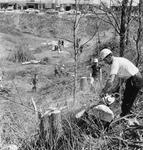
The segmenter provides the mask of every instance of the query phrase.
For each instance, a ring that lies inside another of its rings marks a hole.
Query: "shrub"
[[[14,49],[13,51],[12,49],[12,51],[9,55],[7,59],[10,61],[15,62],[21,62],[28,61],[32,59],[34,59],[34,57],[29,49],[28,45],[26,43],[22,42],[21,42],[17,44],[16,45]]]
[[[119,41],[116,39],[112,38],[104,42],[99,44],[100,45],[96,45],[93,53],[94,56],[98,56],[99,53],[102,49],[107,48],[111,49],[112,50],[114,54],[119,54],[119,49],[120,51],[119,45]]]

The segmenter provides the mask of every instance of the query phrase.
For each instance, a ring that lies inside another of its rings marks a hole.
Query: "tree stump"
[[[89,88],[88,80],[87,77],[82,77],[80,80],[80,90],[83,91],[87,91]]]
[[[62,132],[62,121],[61,117],[62,112],[61,111],[65,108],[57,108],[51,107],[43,114],[38,110],[35,102],[33,98],[32,97],[32,102],[35,112],[36,116],[36,120],[40,122],[39,125],[39,138],[37,142],[37,143],[39,146],[43,146],[43,145],[48,149],[56,150],[57,149],[60,147],[61,143]]]
[[[48,110],[42,117],[41,115],[40,124],[40,139],[44,140],[47,144],[48,142],[48,146],[53,147],[53,150],[56,149],[57,143],[59,142],[57,142],[60,138],[62,134],[62,126],[61,115],[61,111],[57,109],[50,109],[52,110]]]

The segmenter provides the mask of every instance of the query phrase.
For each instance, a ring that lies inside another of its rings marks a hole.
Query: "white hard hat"
[[[112,51],[109,49],[106,48],[102,50],[101,49],[100,56],[102,60],[110,54],[112,54]]]
[[[98,59],[96,58],[94,58],[93,61],[94,62],[98,63]]]

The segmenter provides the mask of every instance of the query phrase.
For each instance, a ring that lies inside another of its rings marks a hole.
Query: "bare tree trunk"
[[[80,39],[77,35],[77,32],[79,28],[79,23],[81,19],[83,16],[82,17],[77,14],[78,9],[79,11],[79,6],[80,0],[75,0],[75,9],[76,11],[74,20],[73,33],[73,39],[74,55],[74,80],[73,95],[73,100],[74,98],[73,104],[75,103],[76,97],[77,81],[77,73],[78,61],[78,57],[81,52],[80,49],[81,48],[94,38],[97,32],[98,31],[95,31],[92,37],[87,40],[84,44],[80,45],[79,42],[80,44]],[[99,27],[98,25],[97,30]]]
[[[136,66],[140,65],[139,64],[141,52],[141,46],[140,45],[142,33],[142,10],[143,4],[142,0],[139,0],[139,11],[138,20],[139,26],[138,24],[137,38],[135,41],[136,41],[136,45],[137,55]]]
[[[74,41],[74,88],[73,93],[74,103],[76,98],[76,93],[77,79],[77,53],[76,40],[76,25],[74,25],[74,35],[73,33]]]
[[[75,103],[76,98],[76,94],[77,80],[77,57],[78,53],[77,44],[77,39],[76,35],[77,27],[78,26],[77,23],[78,22],[77,19],[77,15],[78,5],[77,0],[75,0],[75,5],[76,13],[74,22],[73,31],[74,46],[74,84],[73,95],[73,99],[74,99],[73,103]]]
[[[122,3],[122,8],[121,17],[120,32],[120,56],[122,57],[124,55],[125,45],[126,45],[125,42],[126,26],[126,18],[127,8],[128,0],[123,0]]]
[[[128,45],[129,41],[129,35],[130,29],[129,31],[130,27],[129,29],[130,25],[131,16],[132,8],[132,4],[133,0],[131,0],[129,6],[129,8],[127,16],[127,25],[126,38],[126,45]]]

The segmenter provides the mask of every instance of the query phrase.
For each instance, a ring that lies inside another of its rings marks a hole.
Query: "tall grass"
[[[99,119],[96,118],[96,114],[87,112],[80,118],[78,120],[75,116],[75,111],[69,111],[62,115],[62,133],[60,136],[56,136],[56,137],[51,145],[51,139],[46,139],[46,140],[40,137],[40,133],[39,131],[33,136],[28,139],[23,139],[23,141],[22,145],[20,149],[23,150],[73,150],[113,150],[142,149],[142,146],[143,142],[141,136],[142,138],[142,133],[143,127],[141,126],[128,126],[128,124],[123,118],[119,119],[115,119],[110,125],[110,127],[107,131],[104,127],[103,122]],[[141,116],[142,118],[142,113],[137,111],[136,117],[140,118]],[[142,102],[139,102],[139,106],[140,104]],[[141,107],[139,107],[140,111]]]
[[[28,46],[25,42],[21,41],[15,45],[15,47],[10,53],[7,59],[10,61],[15,62],[21,62],[28,61],[35,58],[33,57],[35,56],[33,56],[31,51],[30,51]]]

